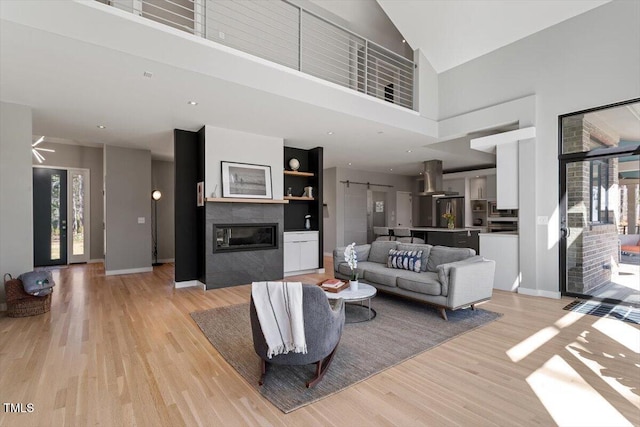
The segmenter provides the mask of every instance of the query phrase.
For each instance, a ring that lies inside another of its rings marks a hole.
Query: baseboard
[[[104,259],[90,259],[88,262],[89,264],[94,263],[104,263]]]
[[[143,268],[126,269],[120,270],[111,270],[105,271],[105,275],[107,276],[116,275],[133,274],[140,273],[152,272],[153,271],[153,267],[145,267]]]
[[[202,287],[205,291],[207,286],[198,280],[190,280],[188,281],[184,281],[174,282],[174,288],[178,289],[182,288],[193,287]]]
[[[324,274],[326,272],[325,268],[321,268],[316,271],[318,275],[319,274]]]
[[[284,273],[284,277],[294,276],[308,274],[318,274],[320,271],[320,269],[310,269],[308,270],[303,270],[290,272],[286,272]]]
[[[328,252],[324,252],[323,255],[326,257],[332,257],[333,255],[333,253],[332,252],[326,253]]]
[[[555,299],[561,299],[561,293],[559,292],[549,291],[519,287],[516,291],[520,294],[531,296],[536,296]]]
[[[175,263],[175,258],[170,258],[168,259],[158,259],[158,263]]]

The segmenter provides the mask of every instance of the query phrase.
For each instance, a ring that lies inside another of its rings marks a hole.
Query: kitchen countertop
[[[514,232],[504,232],[484,233],[480,233],[479,236],[486,237],[496,237],[494,238],[503,237],[518,237],[518,235],[519,235],[517,231],[512,231]]]
[[[430,231],[443,232],[463,232],[470,231],[479,232],[482,230],[478,228],[454,228],[454,229],[434,227],[411,227],[410,230],[413,231],[421,231],[426,232]]]

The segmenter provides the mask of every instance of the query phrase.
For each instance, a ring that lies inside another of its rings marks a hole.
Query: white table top
[[[359,281],[358,291],[353,291],[348,288],[336,293],[325,291],[325,293],[329,299],[338,299],[342,298],[346,301],[357,301],[369,299],[376,295],[377,289],[370,285]]]

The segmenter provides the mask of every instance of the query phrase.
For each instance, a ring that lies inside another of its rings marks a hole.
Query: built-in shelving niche
[[[284,147],[284,198],[290,202],[284,206],[284,223],[285,231],[305,231],[305,215],[311,215],[311,230],[319,231],[319,265],[323,266],[323,185],[323,148],[319,147],[309,150],[288,147]],[[297,171],[292,171],[288,164],[292,158],[296,158],[301,163]],[[304,189],[307,185],[313,187],[313,198],[303,197]],[[289,187],[291,187],[291,196],[287,196]]]

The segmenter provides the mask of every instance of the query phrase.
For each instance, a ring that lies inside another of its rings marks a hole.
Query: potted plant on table
[[[350,290],[354,291],[358,291],[358,283],[357,260],[357,254],[355,248],[355,242],[354,242],[345,248],[344,254],[344,258],[347,263],[351,269]]]
[[[441,216],[443,216],[443,218],[447,219],[447,225],[449,229],[454,229],[455,227],[455,215],[452,213],[445,213]]]

